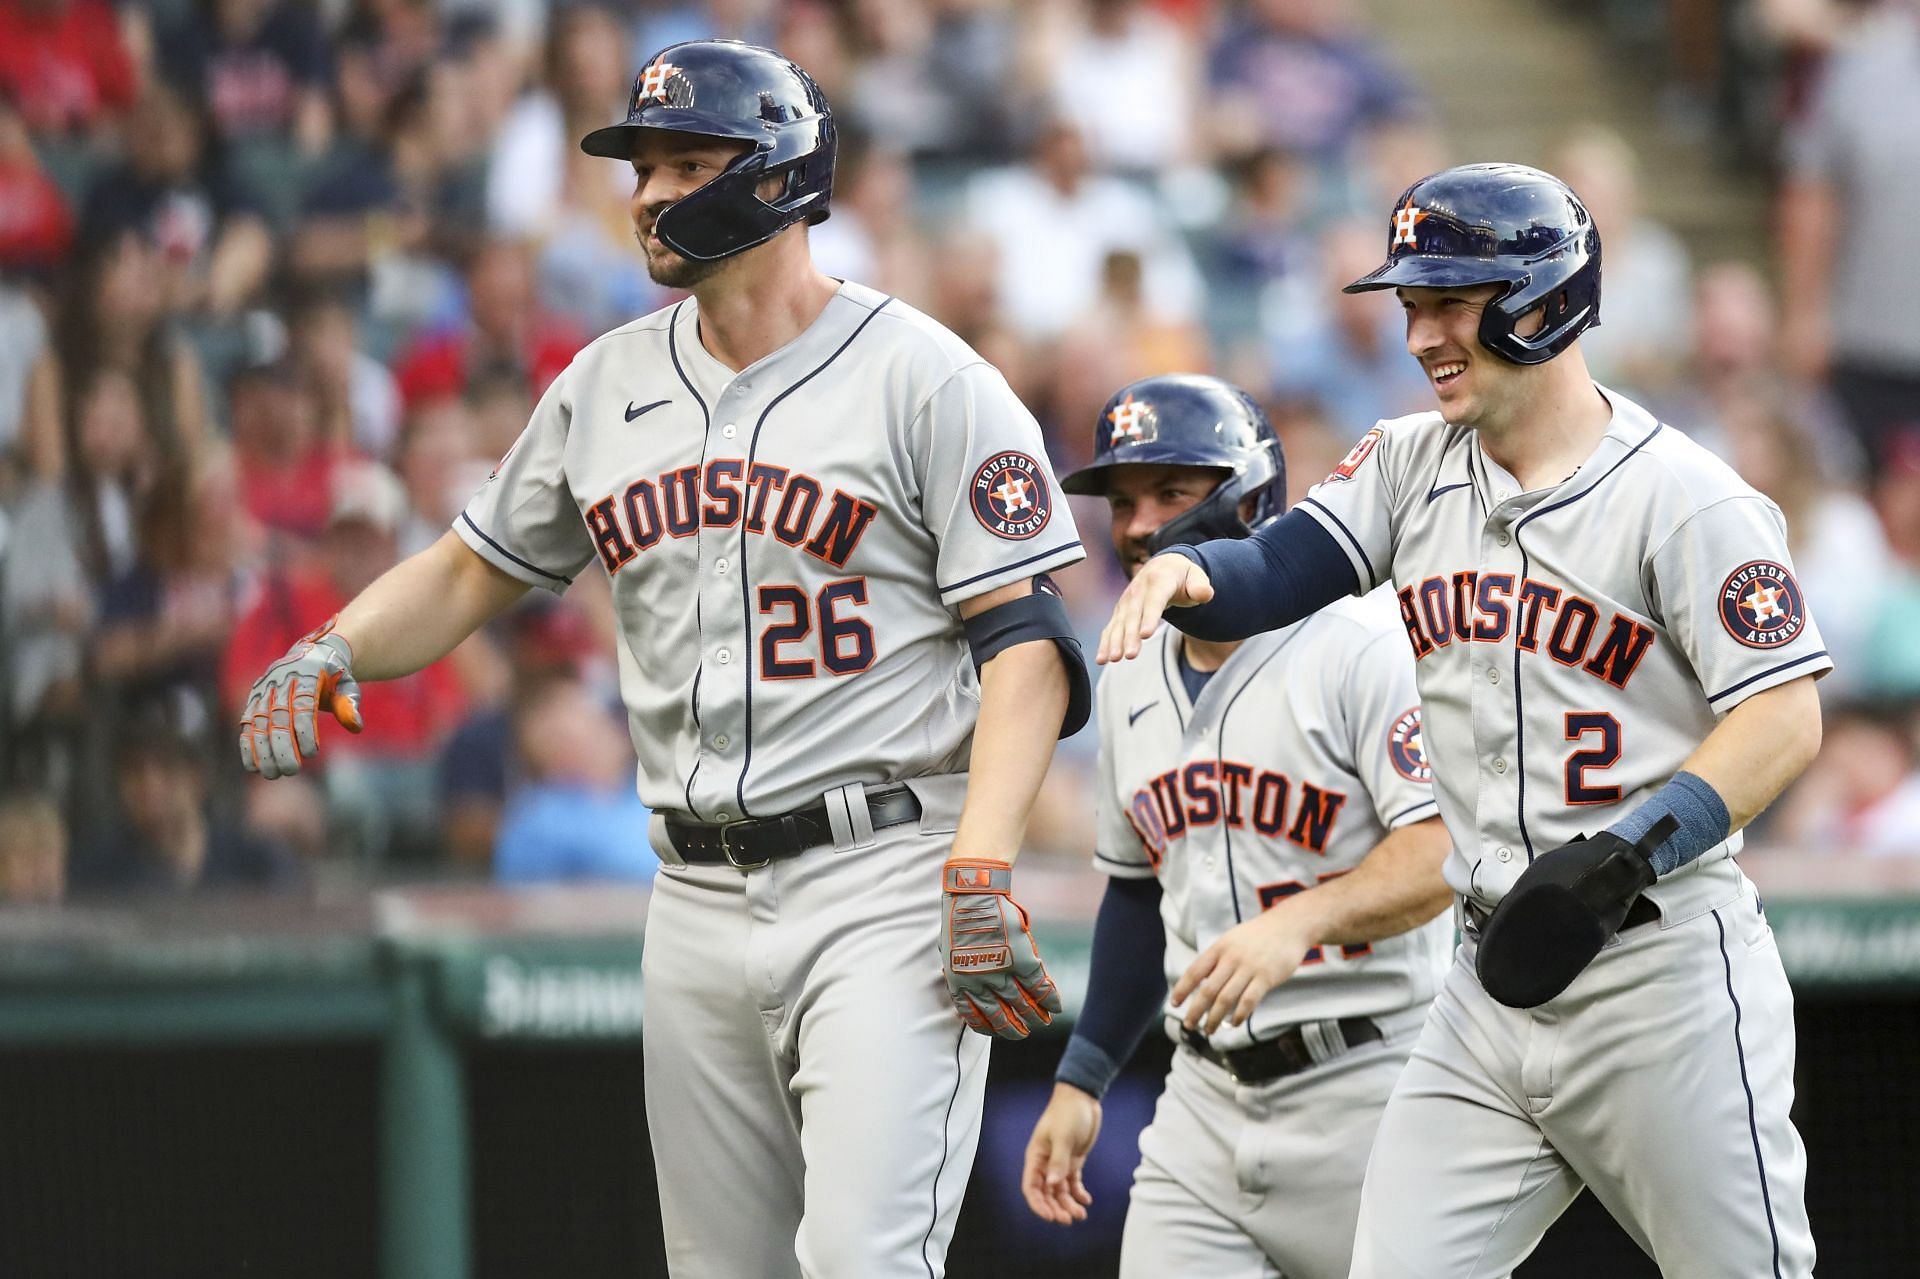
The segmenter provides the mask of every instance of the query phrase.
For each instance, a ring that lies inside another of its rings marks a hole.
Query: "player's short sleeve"
[[[942,602],[949,606],[1043,571],[1075,562],[1085,556],[1073,520],[1047,457],[1039,426],[996,369],[982,361],[965,366],[947,377],[931,394],[914,422],[915,467],[922,493],[922,519],[938,543],[936,578]]]
[[[561,593],[594,557],[595,548],[567,480],[564,464],[571,415],[570,378],[563,374],[550,385],[535,409],[527,428],[454,522],[454,529],[468,546],[499,569],[528,584]]]
[[[1110,728],[1111,708],[1102,706],[1097,772],[1095,867],[1100,871],[1115,878],[1148,878],[1155,874],[1154,864],[1140,835],[1134,827],[1118,790],[1116,777],[1114,732]]]
[[[1345,673],[1346,720],[1351,734],[1354,767],[1383,826],[1391,830],[1438,815],[1429,763],[1424,747],[1421,712],[1413,661],[1402,633],[1386,632],[1367,640],[1354,655]]]
[[[1773,503],[1754,493],[1719,500],[1692,514],[1652,552],[1647,568],[1649,594],[1670,636],[1682,647],[1716,715],[1723,715],[1751,695],[1802,676],[1822,674],[1833,667],[1789,557],[1784,517]]]
[[[1391,577],[1394,451],[1403,443],[1384,421],[1363,435],[1329,476],[1311,489],[1299,504],[1330,533],[1350,561],[1359,584],[1354,594],[1363,595]]]

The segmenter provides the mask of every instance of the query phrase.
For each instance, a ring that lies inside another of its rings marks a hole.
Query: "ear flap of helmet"
[[[811,225],[826,219],[830,184],[805,180],[816,166],[831,176],[837,147],[836,131],[830,118],[814,118],[783,126],[768,140],[741,156],[711,181],[663,210],[656,220],[655,232],[670,249],[691,260],[713,261],[763,244],[788,226],[804,219]],[[760,197],[758,187],[769,176],[786,176],[781,193],[770,203]]]

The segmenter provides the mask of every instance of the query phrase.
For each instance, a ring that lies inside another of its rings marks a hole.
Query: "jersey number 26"
[[[763,585],[758,588],[758,612],[763,616],[784,615],[768,624],[761,637],[759,650],[761,678],[771,680],[814,678],[817,666],[811,654],[783,655],[783,646],[801,644],[819,624],[819,662],[832,675],[856,674],[870,667],[876,654],[872,626],[859,616],[843,616],[839,607],[855,608],[869,602],[866,578],[857,577],[828,583],[811,598],[801,587],[790,585]]]

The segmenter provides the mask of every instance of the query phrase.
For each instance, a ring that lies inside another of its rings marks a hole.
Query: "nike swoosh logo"
[[[1148,703],[1139,708],[1133,710],[1129,713],[1128,722],[1129,728],[1144,713],[1158,704],[1156,699],[1156,701]]]
[[[672,402],[668,400],[660,400],[635,409],[631,401],[625,411],[625,420],[630,423],[647,412]]]

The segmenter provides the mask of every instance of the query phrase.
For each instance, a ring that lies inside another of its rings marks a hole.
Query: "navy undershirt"
[[[1191,703],[1197,704],[1203,690],[1215,671],[1194,669],[1190,664],[1184,643],[1176,643],[1176,655],[1179,672]]]
[[[1110,878],[1096,918],[1087,991],[1070,1042],[1054,1077],[1099,1098],[1151,1028],[1160,1018],[1168,989],[1163,967],[1165,932],[1160,913],[1162,891],[1158,878]]]
[[[1246,539],[1209,541],[1198,547],[1184,546],[1171,548],[1200,564],[1207,572],[1216,595],[1207,604],[1167,610],[1166,618],[1183,632],[1208,641],[1232,641],[1291,625],[1337,599],[1355,593],[1362,584],[1345,552],[1316,518],[1297,507]]]

